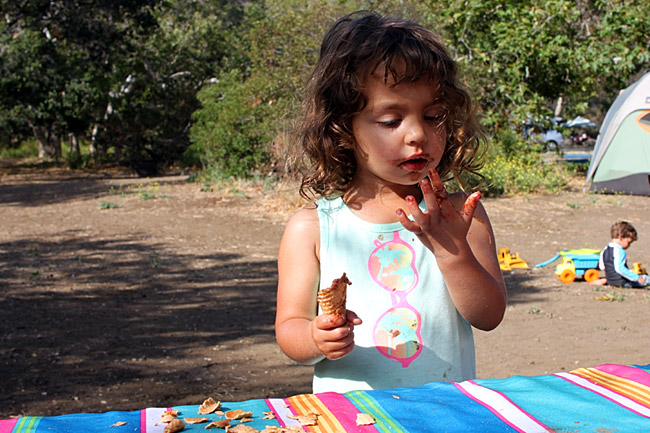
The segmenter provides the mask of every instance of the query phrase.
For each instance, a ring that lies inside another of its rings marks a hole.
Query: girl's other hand
[[[325,357],[332,360],[342,358],[352,351],[354,347],[354,326],[362,323],[361,319],[352,311],[348,310],[345,317],[336,315],[318,315],[312,322],[312,337],[317,347]]]
[[[429,172],[429,179],[421,180],[420,185],[427,210],[423,212],[413,196],[406,196],[407,206],[414,220],[409,219],[402,209],[397,210],[398,219],[404,227],[415,234],[439,259],[451,255],[457,255],[461,250],[469,248],[467,240],[467,234],[480,198],[480,192],[475,192],[467,197],[461,210],[457,211],[452,204],[441,180],[436,170],[432,168]]]
[[[406,213],[400,208],[397,212],[399,220],[406,229],[414,233],[435,256],[437,263],[453,302],[459,312],[472,326],[485,331],[493,330],[502,321],[507,301],[507,292],[494,247],[494,238],[487,214],[480,204],[480,193],[474,193],[468,196],[461,194],[455,194],[450,197],[435,170],[429,170],[429,179],[421,180],[420,185],[427,210],[421,211],[413,196],[406,196],[406,204],[414,220],[407,218]]]

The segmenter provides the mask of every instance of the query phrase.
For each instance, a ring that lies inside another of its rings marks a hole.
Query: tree
[[[147,159],[167,163],[178,160],[189,144],[188,132],[191,124],[191,115],[200,106],[197,93],[205,83],[216,77],[224,65],[239,67],[238,51],[230,49],[236,44],[236,33],[243,16],[243,7],[240,3],[217,0],[201,3],[184,0],[162,2],[150,11],[156,24],[155,30],[139,38],[129,61],[122,65],[123,76],[129,77],[128,83],[122,82],[119,89],[113,89],[110,105],[98,135],[103,143],[121,157],[127,159]]]
[[[540,6],[535,1],[510,1],[482,0],[464,1],[448,0],[427,4],[429,21],[438,25],[466,72],[465,76],[476,91],[485,111],[487,121],[495,126],[521,121],[530,115],[550,116],[558,98],[563,98],[569,115],[583,114],[589,104],[605,92],[611,95],[629,84],[632,77],[649,67],[650,25],[645,8],[641,3],[606,1],[586,1],[550,0]]]
[[[28,1],[17,2],[2,1],[5,19],[1,37],[0,112],[13,119],[21,118],[28,122],[43,148],[43,153],[52,156],[60,155],[60,139],[68,134],[88,136],[99,157],[109,156],[114,159],[149,158],[167,162],[177,159],[188,145],[187,134],[192,113],[199,105],[195,95],[203,83],[216,75],[223,64],[237,64],[238,58],[230,56],[230,47],[236,39],[234,35],[243,15],[244,4],[237,1],[216,0],[197,2],[186,0],[134,0],[87,2],[82,0]],[[4,121],[4,127],[15,127],[16,123]]]
[[[31,128],[40,145],[40,156],[58,157],[61,153],[61,137],[69,133],[75,135],[85,133],[106,99],[113,59],[120,59],[123,53],[128,51],[127,37],[134,27],[133,21],[147,22],[139,15],[148,5],[147,1],[116,2],[104,1],[91,3],[80,1],[51,1],[37,0],[33,1],[2,1],[5,21],[1,25],[2,37],[0,56],[2,67],[0,71],[0,98],[2,102],[2,111],[15,118],[21,117]]]
[[[485,124],[496,132],[501,128],[514,129],[528,116],[551,116],[559,98],[564,100],[566,117],[581,114],[592,107],[604,112],[618,90],[627,85],[650,65],[650,26],[643,3],[596,0],[550,0],[541,7],[531,0],[358,1],[236,0],[101,0],[94,2],[79,0],[0,0],[4,18],[0,25],[0,146],[12,145],[28,133],[38,138],[44,155],[59,156],[62,137],[87,137],[99,157],[126,161],[140,157],[168,163],[177,159],[193,144],[185,155],[210,166],[220,143],[209,139],[210,130],[202,127],[218,128],[242,147],[246,134],[260,161],[283,160],[285,144],[299,110],[303,86],[318,55],[320,41],[330,24],[341,15],[365,7],[384,12],[398,11],[421,22],[441,34],[464,71],[464,77],[483,108]],[[214,90],[205,89],[218,80],[222,80]],[[192,116],[196,119],[200,125],[192,129]],[[232,115],[233,109],[241,114],[241,120]]]
[[[289,136],[293,129],[293,123],[299,112],[304,85],[318,57],[320,41],[333,21],[343,14],[358,9],[357,2],[280,0],[249,7],[237,47],[245,61],[239,64],[236,71],[228,71],[219,77],[220,82],[209,86],[200,93],[201,107],[195,114],[190,133],[192,144],[187,153],[205,167],[211,167],[226,175],[249,176],[256,173],[268,173],[272,171],[282,171],[287,158]]]

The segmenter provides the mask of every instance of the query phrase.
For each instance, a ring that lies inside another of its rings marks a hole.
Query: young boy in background
[[[643,288],[650,283],[650,278],[646,275],[638,275],[628,268],[627,263],[627,255],[625,250],[637,239],[637,233],[635,228],[629,223],[625,221],[618,221],[610,228],[612,241],[600,252],[599,269],[605,270],[605,277],[594,281],[590,284],[616,286],[626,288]]]

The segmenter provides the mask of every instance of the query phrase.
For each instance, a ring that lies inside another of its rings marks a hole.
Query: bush
[[[197,95],[203,107],[194,113],[190,136],[192,143],[184,155],[185,164],[199,162],[202,168],[211,168],[221,172],[226,177],[230,176],[246,178],[252,176],[269,163],[270,157],[267,144],[269,140],[260,127],[262,117],[258,101],[249,95],[246,84],[238,71],[231,71],[221,76],[218,83],[209,85],[203,88]]]
[[[495,196],[505,194],[515,194],[539,192],[557,192],[567,187],[571,174],[565,165],[555,162],[545,162],[539,152],[526,141],[519,139],[511,130],[499,134],[496,141],[486,155],[486,161],[480,173],[485,177],[486,182],[482,190],[486,196]]]
[[[34,138],[28,139],[22,142],[16,147],[8,147],[0,150],[0,159],[13,159],[34,158],[38,157],[38,143]]]

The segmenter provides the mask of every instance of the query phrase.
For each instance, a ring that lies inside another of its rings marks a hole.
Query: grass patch
[[[0,149],[0,159],[16,159],[14,160],[37,158],[38,156],[38,142],[34,139],[30,139],[23,142],[17,147],[15,147]]]
[[[540,308],[536,306],[532,306],[528,311],[528,314],[537,315],[541,314],[541,310]]]
[[[102,210],[111,209],[120,208],[121,206],[108,201],[101,200],[99,205],[98,208],[98,209]]]

